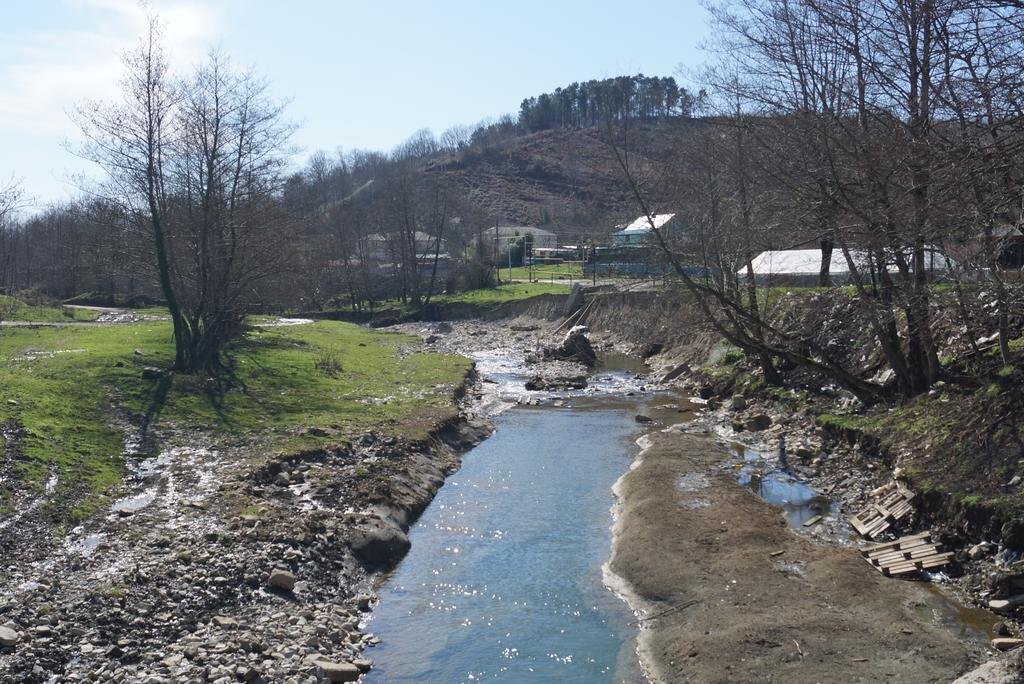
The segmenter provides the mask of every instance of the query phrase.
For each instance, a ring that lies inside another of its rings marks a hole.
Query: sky
[[[508,4],[482,0],[150,0],[149,7],[162,19],[173,68],[184,74],[214,47],[224,50],[238,66],[253,68],[270,79],[273,96],[288,101],[287,117],[299,126],[292,141],[297,147],[296,166],[316,150],[391,149],[422,127],[436,131],[518,110],[521,100],[576,81],[639,73],[680,77],[705,59],[699,48],[707,31],[704,11],[697,0],[523,0]],[[0,11],[0,187],[9,179],[21,180],[35,210],[78,194],[79,178],[98,172],[71,152],[79,133],[67,113],[85,99],[109,100],[116,96],[122,53],[137,43],[145,24],[145,8],[136,0],[44,0],[4,3]]]

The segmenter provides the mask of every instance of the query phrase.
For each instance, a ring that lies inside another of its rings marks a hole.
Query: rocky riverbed
[[[0,681],[172,682],[177,681],[353,681],[373,664],[363,653],[376,639],[359,628],[372,603],[372,588],[376,574],[394,565],[409,547],[404,531],[458,464],[459,454],[488,434],[488,427],[467,408],[461,419],[436,427],[429,440],[412,442],[376,433],[354,435],[344,447],[256,460],[251,447],[216,450],[180,444],[148,459],[134,458],[121,495],[105,513],[60,537],[50,537],[29,511],[5,530],[5,568],[0,584]],[[202,435],[189,435],[192,444],[203,444]]]

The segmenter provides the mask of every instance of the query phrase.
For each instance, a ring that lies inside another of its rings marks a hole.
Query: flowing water
[[[497,351],[476,355],[477,366],[489,381],[492,406],[515,407],[496,413],[494,435],[465,455],[461,469],[447,482],[410,532],[412,550],[382,587],[368,628],[383,641],[368,654],[375,661],[366,682],[475,682],[479,681],[642,682],[635,651],[637,631],[634,614],[603,583],[602,566],[610,555],[611,487],[629,466],[639,449],[633,441],[645,431],[691,419],[690,409],[681,409],[679,397],[644,393],[639,366],[621,358],[608,358],[585,390],[554,394],[524,391],[522,366],[513,356]],[[759,453],[736,444],[738,482],[781,510],[794,529],[813,516],[835,517],[836,505]],[[937,619],[963,625],[969,621],[950,611],[951,601],[939,597],[921,610],[936,610]],[[652,418],[653,424],[637,424],[638,413]],[[680,488],[699,485],[683,477]],[[971,636],[984,631],[971,624]]]
[[[593,396],[564,395],[560,406],[516,407],[495,417],[496,434],[465,455],[461,469],[451,477],[410,533],[413,548],[381,590],[380,600],[369,627],[383,642],[370,653],[376,665],[366,678],[370,682],[473,682],[482,680],[584,682],[640,681],[635,654],[636,625],[627,605],[603,585],[602,566],[610,554],[611,488],[638,452],[634,440],[651,426],[637,424],[636,413],[666,418],[679,416],[678,407],[666,398],[618,393]],[[627,373],[597,373],[609,387],[634,379]]]

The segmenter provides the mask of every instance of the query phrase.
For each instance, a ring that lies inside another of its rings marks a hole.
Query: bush
[[[314,362],[315,368],[322,373],[330,377],[334,377],[340,374],[343,370],[340,353],[336,348],[322,349],[315,355]]]

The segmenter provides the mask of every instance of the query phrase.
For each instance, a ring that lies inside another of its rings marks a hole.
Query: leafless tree
[[[238,332],[255,284],[272,273],[281,252],[277,243],[289,225],[275,197],[279,194],[283,151],[291,128],[282,121],[282,106],[269,100],[266,83],[253,75],[233,70],[225,58],[214,52],[190,79],[173,79],[162,47],[159,21],[152,17],[140,45],[126,55],[120,102],[90,102],[79,107],[75,117],[88,141],[80,153],[103,167],[108,179],[102,194],[119,204],[130,221],[151,238],[159,285],[173,324],[175,344],[175,368],[184,371],[211,371],[221,365],[223,348]]]

